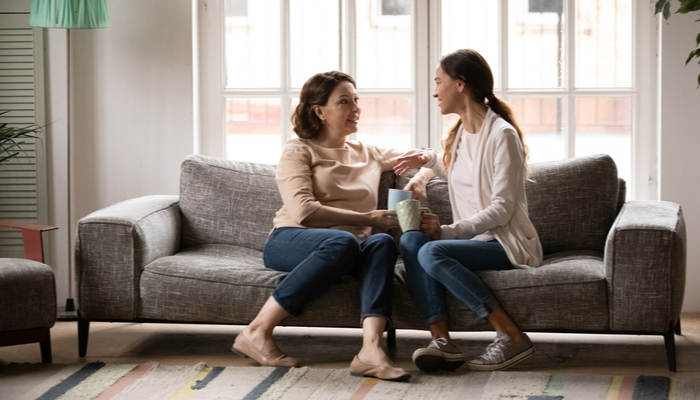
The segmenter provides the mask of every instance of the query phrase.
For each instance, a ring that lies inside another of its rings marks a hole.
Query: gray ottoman
[[[52,269],[47,265],[32,260],[8,258],[0,258],[0,346],[5,346],[29,343],[40,342],[42,361],[50,364],[52,360],[50,338],[50,329],[56,321],[56,291],[54,275]]]

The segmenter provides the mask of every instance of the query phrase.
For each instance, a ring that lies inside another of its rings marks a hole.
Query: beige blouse
[[[288,141],[283,150],[276,172],[276,180],[284,205],[276,214],[273,227],[305,227],[301,223],[304,219],[323,205],[362,213],[376,210],[378,198],[378,186],[382,172],[392,170],[403,151],[381,148],[356,141],[347,141],[347,148],[326,148],[318,145],[307,139],[293,138]],[[371,236],[371,226],[358,226],[338,225],[329,228],[347,231],[354,234],[361,242]]]

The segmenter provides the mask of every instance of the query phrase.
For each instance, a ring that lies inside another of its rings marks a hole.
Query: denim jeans
[[[499,306],[499,302],[477,275],[471,271],[484,270],[506,270],[514,268],[508,258],[501,244],[495,240],[487,242],[471,240],[443,240],[433,241],[425,234],[419,231],[404,232],[401,238],[401,249],[409,284],[427,325],[448,319],[445,298],[445,288],[470,308],[481,318],[485,318],[492,311]]]
[[[356,275],[360,280],[361,312],[360,321],[369,316],[380,316],[386,318],[388,327],[391,320],[392,298],[395,263],[397,259],[397,249],[392,237],[386,234],[375,234],[360,244],[354,235],[346,231],[327,229],[310,229],[291,227],[282,227],[274,230],[269,237],[263,252],[265,267],[289,273],[273,292],[272,296],[285,311],[294,316],[300,315],[302,308],[323,291],[338,283],[343,275]]]

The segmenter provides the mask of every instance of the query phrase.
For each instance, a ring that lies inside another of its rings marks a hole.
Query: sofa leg
[[[42,363],[46,363],[51,364],[52,362],[52,353],[50,335],[50,330],[46,328],[46,338],[40,342],[40,349],[41,353]]]
[[[86,355],[88,340],[89,329],[90,321],[82,318],[78,310],[77,317],[78,325],[79,357],[85,357]]]
[[[680,318],[679,318],[675,325],[675,334],[677,335],[681,335],[681,323]]]
[[[387,332],[387,346],[390,348],[395,348],[396,346],[396,329],[394,328],[390,328]]]
[[[670,324],[668,331],[663,334],[664,338],[665,345],[668,363],[669,369],[672,372],[676,372],[676,365],[675,342],[675,325],[673,321]]]

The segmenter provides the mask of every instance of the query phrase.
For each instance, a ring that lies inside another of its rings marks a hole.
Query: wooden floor
[[[209,366],[257,366],[254,361],[237,357],[229,349],[241,326],[119,323],[91,323],[87,357],[78,357],[77,325],[76,321],[59,321],[51,330],[54,363],[64,364],[100,361],[112,364],[139,363],[154,361],[169,365],[193,365],[202,361]],[[567,334],[530,333],[536,349],[535,355],[510,370],[558,373],[581,373],[627,375],[655,375],[693,377],[700,378],[700,313],[684,313],[681,318],[682,336],[676,336],[676,348],[678,373],[668,371],[663,336]],[[280,347],[303,365],[318,368],[346,368],[361,346],[361,329],[347,329],[278,327],[275,332]],[[412,351],[428,344],[430,337],[426,331],[398,330],[397,335],[397,347],[390,354],[397,364],[409,370],[417,370],[411,361]],[[0,367],[9,363],[40,363],[40,344],[27,344],[0,348]],[[476,358],[494,338],[494,332],[454,333],[455,343],[469,358]]]

